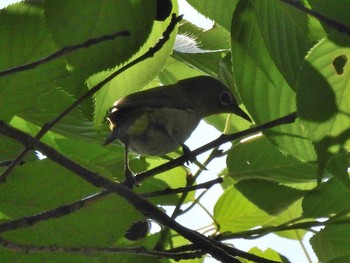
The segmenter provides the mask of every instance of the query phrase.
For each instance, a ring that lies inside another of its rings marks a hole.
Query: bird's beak
[[[234,109],[233,113],[234,113],[239,116],[246,120],[247,120],[247,121],[252,123],[252,121],[250,117],[241,109],[238,107]]]

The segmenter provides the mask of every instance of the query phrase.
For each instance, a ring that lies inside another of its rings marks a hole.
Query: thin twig
[[[99,44],[103,42],[109,41],[113,40],[118,37],[123,37],[130,36],[130,32],[126,31],[119,31],[112,34],[106,35],[99,37],[90,39],[82,43],[76,45],[68,46],[64,47],[56,52],[46,57],[33,62],[29,63],[2,71],[0,71],[0,77],[28,70],[33,69],[41,65],[49,62],[68,54],[79,49],[85,48],[89,48],[91,46]]]
[[[36,224],[43,221],[54,218],[58,218],[62,216],[70,214],[92,203],[93,203],[111,193],[108,191],[103,191],[87,197],[72,203],[58,207],[54,209],[43,212],[39,214],[33,215],[6,222],[0,224],[0,233],[3,232],[20,228],[25,228]]]
[[[43,125],[41,129],[34,138],[40,139],[55,125],[63,118],[74,109],[79,105],[86,99],[90,97],[98,91],[105,85],[117,76],[128,69],[141,62],[149,58],[153,57],[155,53],[159,51],[169,39],[170,35],[173,31],[176,25],[182,18],[182,16],[177,16],[173,13],[172,19],[166,30],[165,30],[161,39],[152,47],[146,52],[142,55],[119,69],[111,74],[103,80],[94,86],[63,111],[60,115],[55,118],[50,122]],[[21,162],[22,158],[26,155],[30,148],[26,147],[22,151],[11,164],[2,174],[0,177],[0,183],[5,182],[7,177],[17,165]]]

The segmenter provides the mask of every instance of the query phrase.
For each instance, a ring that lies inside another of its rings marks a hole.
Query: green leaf
[[[321,262],[349,262],[350,258],[350,227],[348,223],[344,225],[334,225],[328,226],[321,230],[321,231],[311,238],[310,242],[316,254]]]
[[[182,62],[171,57],[170,57],[167,63],[165,68],[159,73],[158,77],[160,81],[163,85],[170,85],[175,83],[179,81],[180,80],[188,78],[198,76],[203,74],[199,71],[189,66]]]
[[[140,193],[144,193],[156,191],[161,191],[167,189],[167,188],[174,189],[186,186],[186,181],[188,173],[184,167],[178,167],[171,170],[157,175],[146,180],[142,184],[136,191]],[[173,195],[165,195],[157,197],[152,197],[148,199],[154,203],[165,205],[176,205],[177,201],[178,201],[181,194],[175,194]],[[148,165],[146,169],[142,170],[149,170],[160,165],[165,162],[159,158],[147,158],[146,160]],[[194,191],[188,195],[186,202],[193,200],[194,196]],[[133,163],[138,162],[137,158]]]
[[[44,22],[43,11],[39,5],[33,5],[28,2],[13,5],[0,11],[0,36],[1,40],[0,45],[0,70],[4,70],[38,60],[49,55],[55,50],[54,45]],[[37,104],[39,96],[49,90],[55,80],[66,74],[66,66],[62,58],[42,65],[29,71],[13,74],[0,78],[0,119],[9,120],[15,115],[29,110]]]
[[[252,203],[246,198],[236,189],[233,187],[226,189],[215,205],[214,210],[214,216],[215,222],[219,225],[219,229],[221,233],[228,231],[233,232],[242,231],[247,230],[265,223],[272,219],[269,215]]]
[[[330,159],[328,163],[327,164],[327,171],[328,171],[334,176],[341,181],[344,185],[350,189],[350,180],[348,170],[350,166],[350,157],[348,153],[343,153],[343,152],[339,154]]]
[[[38,126],[41,126],[51,121],[57,117],[67,108],[74,103],[74,98],[66,92],[55,87],[48,87],[47,92],[40,94],[37,98],[37,103],[30,109],[20,115],[20,117]],[[67,115],[51,129],[53,132],[69,137],[79,139],[87,139],[96,141],[101,143],[102,141],[101,135],[96,132],[91,122],[87,120],[81,115],[79,106],[78,109],[74,110]]]
[[[350,204],[347,202],[350,198],[350,190],[340,181],[336,178],[333,178],[328,181],[322,184],[318,187],[308,193],[305,197],[303,201],[303,215],[306,217],[327,217],[333,214],[348,210],[350,209]]]
[[[350,11],[350,4],[349,0],[340,0],[333,2],[330,6],[330,2],[326,0],[308,0],[308,5],[310,5],[311,9],[323,15],[328,18],[347,26],[350,26],[350,21],[349,23],[348,15]],[[332,33],[337,30],[324,24],[325,29],[328,33]]]
[[[99,45],[83,49],[66,56],[66,58],[74,69],[85,75],[86,77],[93,73],[118,65],[127,60],[144,44],[148,37],[154,21],[156,8],[155,1],[133,1],[129,0],[121,1],[106,1],[92,0],[83,6],[81,1],[77,0],[68,1],[60,0],[50,0],[45,2],[45,14],[47,23],[58,46],[62,48],[68,46],[82,43],[89,39],[98,37],[120,31],[128,31],[131,36],[118,38],[112,41],[108,41]]]
[[[277,215],[274,219],[263,225],[263,227],[268,227],[272,226],[273,227],[284,224],[287,222],[290,222],[296,219],[296,218],[300,218],[302,214],[302,199],[298,200],[288,207],[288,209]],[[296,240],[302,240],[304,236],[307,232],[307,230],[301,229],[290,229],[292,230],[281,231],[277,231],[273,233],[281,237]],[[303,222],[298,220],[297,222]]]
[[[304,64],[298,85],[297,98],[298,114],[302,120],[302,124],[308,129],[309,135],[316,144],[319,164],[321,172],[322,172],[328,159],[342,150],[350,148],[350,107],[348,101],[350,97],[349,79],[350,79],[349,63],[350,55],[350,48],[341,46],[327,39],[325,39],[312,49],[307,59],[307,63]]]
[[[243,180],[234,185],[246,198],[263,210],[271,215],[275,215],[280,213],[284,210],[288,208],[297,200],[301,198],[305,193],[305,191],[300,190],[285,186],[271,181],[255,179],[248,180]]]
[[[236,179],[248,179],[255,178],[273,180],[280,182],[294,183],[298,183],[310,181],[316,179],[316,167],[311,163],[304,163],[292,156],[284,154],[280,151],[269,141],[265,137],[260,137],[255,139],[240,143],[232,148],[229,152],[227,159],[227,166],[229,170],[229,175]]]
[[[337,257],[333,258],[327,262],[331,263],[339,263],[348,262],[350,259],[350,252],[348,252],[346,253],[341,255]]]
[[[235,80],[242,99],[248,111],[256,123],[259,124],[281,117],[295,111],[295,94],[271,57],[270,53],[262,36],[263,32],[261,32],[256,15],[256,9],[255,11],[248,1],[241,1],[237,7],[232,23],[232,58]],[[304,161],[315,161],[316,155],[313,146],[307,138],[307,133],[297,120],[294,124],[284,125],[277,127],[265,133],[269,135],[269,139],[273,140],[280,149]]]
[[[236,7],[236,6],[239,1],[237,0],[228,1],[222,0],[213,1],[207,0],[187,0],[187,2],[193,6],[197,11],[201,13],[205,16],[213,20],[217,23],[224,27],[226,30],[230,31],[231,25],[232,16]]]
[[[250,1],[255,11],[257,21],[263,40],[271,58],[291,88],[294,89],[299,74],[300,68],[308,51],[311,47],[311,42],[308,36],[308,19],[306,14],[301,12],[295,8],[285,4],[280,1],[272,0],[259,0],[257,1]]]

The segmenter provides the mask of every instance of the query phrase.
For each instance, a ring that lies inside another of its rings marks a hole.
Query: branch
[[[34,215],[21,218],[0,224],[0,232],[3,232],[20,228],[23,228],[31,226],[45,220],[53,218],[58,218],[62,216],[70,214],[100,199],[111,193],[108,191],[103,191],[90,196],[72,203],[58,207],[54,209],[43,212],[39,214]]]
[[[338,31],[349,36],[350,36],[350,28],[347,26],[343,24],[329,18],[315,11],[305,7],[300,1],[292,0],[280,0],[280,1],[297,9],[307,14],[316,18],[321,21],[328,26],[332,28],[334,28]]]
[[[148,178],[157,174],[165,172],[178,166],[182,165],[186,162],[207,151],[228,142],[244,137],[281,125],[286,124],[293,123],[297,117],[296,112],[292,113],[282,117],[258,126],[233,134],[228,135],[224,134],[209,143],[194,150],[189,154],[183,155],[166,163],[156,167],[150,170],[137,174],[135,177],[136,182],[139,183]]]
[[[197,232],[184,227],[171,218],[157,207],[142,197],[132,191],[120,183],[117,183],[99,175],[81,166],[77,163],[64,156],[54,149],[25,133],[19,130],[9,126],[4,122],[0,120],[0,133],[16,140],[22,144],[27,148],[36,148],[50,159],[55,162],[78,175],[83,179],[96,187],[102,187],[122,197],[147,217],[154,220],[163,225],[172,229],[185,238],[193,243],[204,252],[210,254],[219,261],[228,262],[239,262],[235,257],[235,255],[227,252],[219,241],[212,240],[204,236]]]
[[[203,255],[199,252],[187,252],[179,253],[163,251],[152,251],[148,250],[143,247],[84,247],[63,247],[55,245],[46,246],[26,245],[19,244],[12,242],[0,237],[0,245],[4,248],[17,252],[28,254],[29,253],[68,253],[91,254],[96,254],[98,253],[103,254],[107,253],[112,254],[127,254],[140,255],[159,258],[169,258],[177,261],[185,259],[192,259],[197,258]]]
[[[70,53],[76,50],[84,48],[87,48],[94,45],[100,44],[100,43],[113,40],[118,37],[126,36],[130,36],[130,32],[126,31],[119,31],[112,34],[106,35],[99,37],[90,39],[82,43],[76,45],[68,46],[64,47],[56,52],[46,57],[33,62],[16,67],[12,68],[2,71],[0,71],[0,77],[28,70],[33,69],[40,65],[47,63]]]
[[[79,105],[86,99],[90,97],[101,89],[105,85],[117,76],[128,69],[141,62],[149,58],[153,57],[156,52],[160,50],[169,39],[171,33],[174,29],[176,25],[182,18],[182,16],[177,16],[173,13],[172,19],[166,30],[165,30],[161,39],[152,47],[145,53],[131,62],[127,64],[111,74],[102,81],[97,84],[79,98],[72,104],[68,107],[58,116],[50,122],[45,124],[34,138],[39,139],[41,138],[55,125],[63,118],[74,109]],[[26,155],[30,148],[26,147],[16,158],[11,164],[2,174],[0,177],[0,183],[5,182],[7,177],[11,172],[14,168],[17,165],[21,162],[22,158]]]

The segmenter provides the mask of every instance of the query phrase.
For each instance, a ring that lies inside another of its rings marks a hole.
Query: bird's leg
[[[124,169],[125,183],[127,187],[132,188],[136,185],[138,185],[138,183],[136,181],[134,174],[131,170],[129,164],[129,160],[128,153],[129,155],[128,143],[125,143],[124,161]]]

